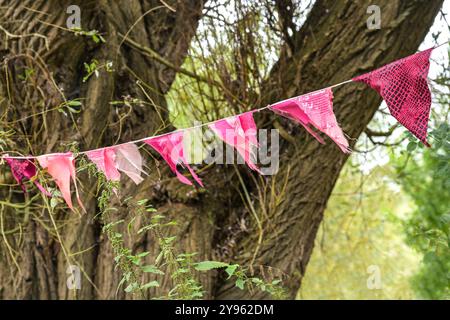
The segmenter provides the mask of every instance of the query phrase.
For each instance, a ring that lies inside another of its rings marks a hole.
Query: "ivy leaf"
[[[207,271],[213,269],[228,267],[229,265],[229,264],[221,262],[215,261],[203,261],[198,263],[196,263],[194,268],[198,271]]]

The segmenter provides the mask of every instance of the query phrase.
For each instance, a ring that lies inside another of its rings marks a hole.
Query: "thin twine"
[[[176,129],[176,130],[161,134],[147,137],[122,143],[90,150],[78,152],[75,156],[86,154],[90,152],[112,147],[130,144],[135,144],[149,139],[162,137],[179,132],[191,130],[204,127],[227,118],[232,117],[243,115],[243,114],[260,112],[270,108],[274,105],[288,101],[296,97],[290,97],[292,98],[285,99],[258,109],[254,109],[238,114],[219,119],[185,128]],[[320,89],[300,95],[301,96],[309,94],[329,88],[332,89],[348,83],[352,82],[352,79],[350,79],[345,81]],[[1,156],[1,159],[7,158],[16,159],[34,159],[40,156]],[[61,153],[50,153],[41,155],[42,156],[46,156],[61,155]],[[444,45],[449,43],[450,41],[448,41],[431,48],[436,49]],[[418,51],[419,53],[424,51]]]

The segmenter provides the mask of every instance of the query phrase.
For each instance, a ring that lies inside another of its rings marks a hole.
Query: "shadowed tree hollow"
[[[0,141],[3,150],[35,155],[64,151],[72,147],[85,150],[140,138],[174,129],[168,101],[179,75],[192,92],[190,113],[204,121],[255,108],[343,81],[415,52],[427,33],[442,4],[441,0],[423,1],[380,0],[381,28],[373,30],[367,27],[369,1],[319,0],[304,4],[290,0],[231,1],[219,4],[214,1],[137,0],[119,1],[0,0],[0,50],[1,64],[0,87]],[[197,252],[195,259],[224,261],[246,267],[249,274],[265,278],[281,278],[288,298],[295,298],[308,263],[327,201],[347,157],[328,139],[324,146],[297,126],[262,112],[255,117],[261,128],[281,128],[280,169],[276,175],[261,177],[242,166],[206,166],[198,171],[206,189],[183,186],[155,153],[143,151],[149,176],[137,186],[122,178],[119,199],[114,196],[107,200],[117,209],[109,217],[114,221],[128,218],[133,208],[125,199],[147,199],[159,213],[178,221],[164,232],[177,237],[173,248],[178,252]],[[114,265],[115,251],[102,229],[108,221],[99,218],[98,183],[84,171],[78,173],[79,183],[87,214],[73,213],[61,203],[55,206],[33,189],[24,195],[16,185],[9,171],[2,166],[0,180],[1,240],[0,263],[0,298],[51,299],[109,299],[142,298],[118,288],[123,275]],[[333,89],[336,118],[353,146],[380,106],[381,99],[375,92],[360,84],[350,84]],[[196,274],[207,299],[270,299],[269,293],[259,290],[241,290],[218,271]],[[134,252],[148,251],[147,263],[154,263],[162,247],[152,232],[130,233],[124,223],[115,227],[124,237],[124,244]],[[159,286],[147,290],[148,297],[167,295],[175,282],[168,269],[159,279]],[[66,10],[72,4],[81,8],[81,29],[68,29]],[[69,290],[67,283],[69,264],[81,269],[80,290]]]

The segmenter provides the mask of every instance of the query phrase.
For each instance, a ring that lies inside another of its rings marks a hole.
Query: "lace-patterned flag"
[[[430,64],[429,59],[433,48],[431,48],[391,63],[371,72],[364,74],[351,80],[366,83],[380,94],[386,102],[392,116],[393,116],[414,135],[427,146],[430,146],[426,139],[427,135],[427,127],[431,104],[431,93],[428,84],[427,78]]]
[[[10,167],[13,176],[24,192],[26,192],[26,188],[24,184],[24,180],[31,180],[36,186],[39,190],[47,196],[51,196],[49,192],[43,188],[41,184],[35,180],[37,172],[36,166],[33,159],[21,159],[9,158],[7,154],[2,158],[4,158],[7,163]]]
[[[254,150],[258,147],[258,142],[256,137],[257,129],[252,112],[247,112],[240,115],[230,117],[216,121],[208,126],[222,140],[229,145],[235,148],[242,157],[248,166],[253,170],[260,172],[259,168],[257,167],[252,158],[255,158]]]
[[[338,124],[335,116],[333,112],[333,96],[331,88],[327,88],[289,99],[275,104],[269,108],[274,112],[299,123],[312,135],[321,143],[324,144],[323,140],[317,133],[313,131],[312,126],[329,136],[339,147],[344,153],[349,153],[350,151],[348,142]]]
[[[146,139],[144,142],[149,145],[159,153],[167,163],[172,171],[176,174],[178,179],[183,183],[190,185],[192,185],[191,181],[178,171],[177,165],[187,168],[196,182],[203,187],[202,181],[200,179],[194,171],[189,165],[184,155],[184,147],[183,143],[184,135],[184,131],[179,131],[181,132],[176,132],[166,135],[158,137]]]

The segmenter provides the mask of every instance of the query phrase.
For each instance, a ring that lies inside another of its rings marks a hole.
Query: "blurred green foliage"
[[[417,272],[417,267],[420,261],[420,255],[414,252],[405,242],[402,221],[410,207],[408,200],[394,182],[395,173],[390,165],[375,168],[367,172],[361,171],[360,166],[348,162],[344,169],[329,201],[322,225],[319,230],[312,256],[307,269],[298,298],[303,299],[411,299],[416,297],[410,282],[411,276]],[[374,277],[378,277],[379,284],[374,286],[371,281]]]
[[[410,197],[414,203],[416,208],[412,213],[405,225],[408,243],[419,252],[423,254],[423,257],[419,272],[413,277],[413,285],[421,298],[434,299],[450,299],[450,159],[450,129],[448,123],[443,123],[430,133],[433,144],[432,148],[426,149],[409,147],[410,152],[404,152],[400,158],[393,159],[397,164],[397,170],[398,180],[404,190]]]

